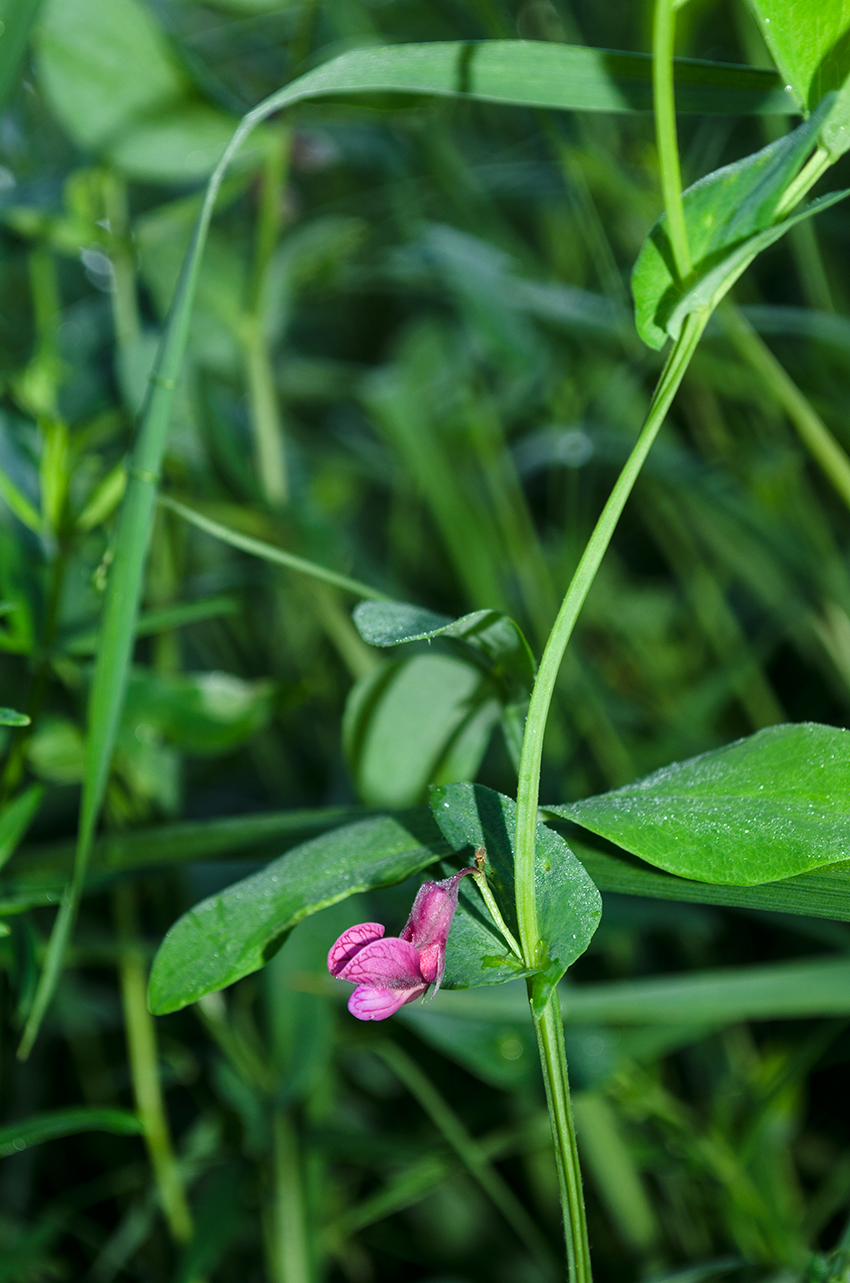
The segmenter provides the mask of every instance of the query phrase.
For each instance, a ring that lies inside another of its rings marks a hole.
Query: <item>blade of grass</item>
[[[158,503],[174,512],[199,529],[229,545],[273,563],[326,582],[350,592],[359,597],[374,600],[389,600],[387,595],[357,580],[328,569],[301,557],[231,529],[166,496],[159,496]]]

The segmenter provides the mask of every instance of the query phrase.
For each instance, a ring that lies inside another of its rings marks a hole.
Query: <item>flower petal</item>
[[[439,987],[445,967],[445,950],[458,899],[458,884],[464,876],[475,872],[474,868],[466,868],[449,878],[439,881],[430,881],[423,884],[416,897],[407,923],[401,933],[401,939],[412,943],[419,953],[423,978]]]
[[[394,1014],[400,1007],[422,995],[426,988],[424,982],[413,989],[385,988],[361,985],[354,990],[348,1002],[348,1009],[352,1015],[361,1020],[383,1020]]]
[[[419,954],[413,945],[396,937],[389,937],[371,942],[354,955],[337,974],[338,978],[362,985],[400,990],[426,986],[420,967]]]
[[[365,945],[383,937],[386,928],[381,924],[373,923],[364,923],[353,926],[345,931],[330,948],[327,961],[328,969],[333,976],[338,977],[342,969]]]

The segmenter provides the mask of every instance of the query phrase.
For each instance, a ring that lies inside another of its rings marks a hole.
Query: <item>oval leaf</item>
[[[711,299],[729,276],[727,290],[761,246],[750,245],[751,239],[762,232],[777,240],[804,212],[773,224],[781,197],[806,160],[832,107],[828,104],[792,132],[751,155],[711,173],[687,189],[683,197],[689,245],[694,265],[694,278],[685,289],[673,273],[666,214],[659,218],[641,249],[631,278],[639,335],[652,348],[661,348],[669,334],[676,338],[684,316],[696,306],[698,300],[689,296],[687,308],[680,305],[706,277],[711,276]]]
[[[445,855],[448,850],[430,816],[422,810],[397,817],[375,817],[341,828],[305,843],[266,866],[263,870],[208,898],[180,918],[166,935],[154,959],[149,986],[149,1003],[152,1013],[166,1015],[261,968],[295,925],[309,915],[356,893],[397,883]]]
[[[362,801],[374,806],[403,807],[424,800],[428,785],[476,775],[500,712],[492,688],[479,668],[447,654],[416,654],[399,662],[383,664],[356,683],[347,700],[343,728],[343,740],[347,761]]]
[[[542,1002],[567,969],[586,949],[602,917],[599,891],[561,836],[540,823],[537,830],[536,892],[541,937],[548,943],[550,963],[543,974],[535,977],[535,999]],[[486,877],[508,928],[517,936],[513,848],[517,806],[511,798],[476,784],[454,784],[432,790],[432,808],[443,834],[456,851],[482,846],[487,850]],[[461,883],[458,912],[448,944],[445,987],[464,988],[501,982],[519,974],[527,974],[502,943],[500,951],[474,952],[481,945],[484,927],[492,940],[502,940],[489,919],[476,887]]]
[[[527,697],[533,684],[536,668],[534,656],[522,631],[513,619],[497,610],[479,610],[454,620],[406,603],[388,601],[363,601],[353,611],[353,620],[363,639],[370,644],[384,648],[410,642],[443,638],[456,643],[483,668],[499,689],[504,702],[512,702]]]
[[[567,818],[666,871],[702,882],[749,886],[772,882],[846,859],[850,853],[850,731],[812,723],[771,727],[725,747],[668,767],[623,788],[573,804],[543,808],[549,813]]]

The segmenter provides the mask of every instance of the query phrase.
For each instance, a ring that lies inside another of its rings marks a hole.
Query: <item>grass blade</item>
[[[389,599],[387,595],[357,580],[328,569],[301,557],[227,527],[166,496],[159,496],[159,504],[174,512],[199,529],[229,545],[273,563],[329,583],[362,598],[385,601]]]
[[[142,1130],[140,1121],[135,1115],[123,1110],[111,1109],[72,1109],[35,1115],[29,1118],[0,1129],[0,1157],[5,1157],[45,1141],[93,1130],[130,1135],[139,1134]]]

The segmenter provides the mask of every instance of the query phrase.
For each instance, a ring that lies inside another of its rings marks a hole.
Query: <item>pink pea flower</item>
[[[436,994],[443,979],[447,942],[458,899],[458,884],[463,877],[477,870],[466,868],[445,880],[425,882],[417,894],[408,920],[399,937],[384,937],[385,927],[377,923],[365,923],[351,927],[341,935],[328,953],[328,969],[334,977],[354,983],[356,987],[348,1002],[348,1010],[360,1020],[380,1020],[391,1016],[402,1006],[421,996],[432,983]]]

